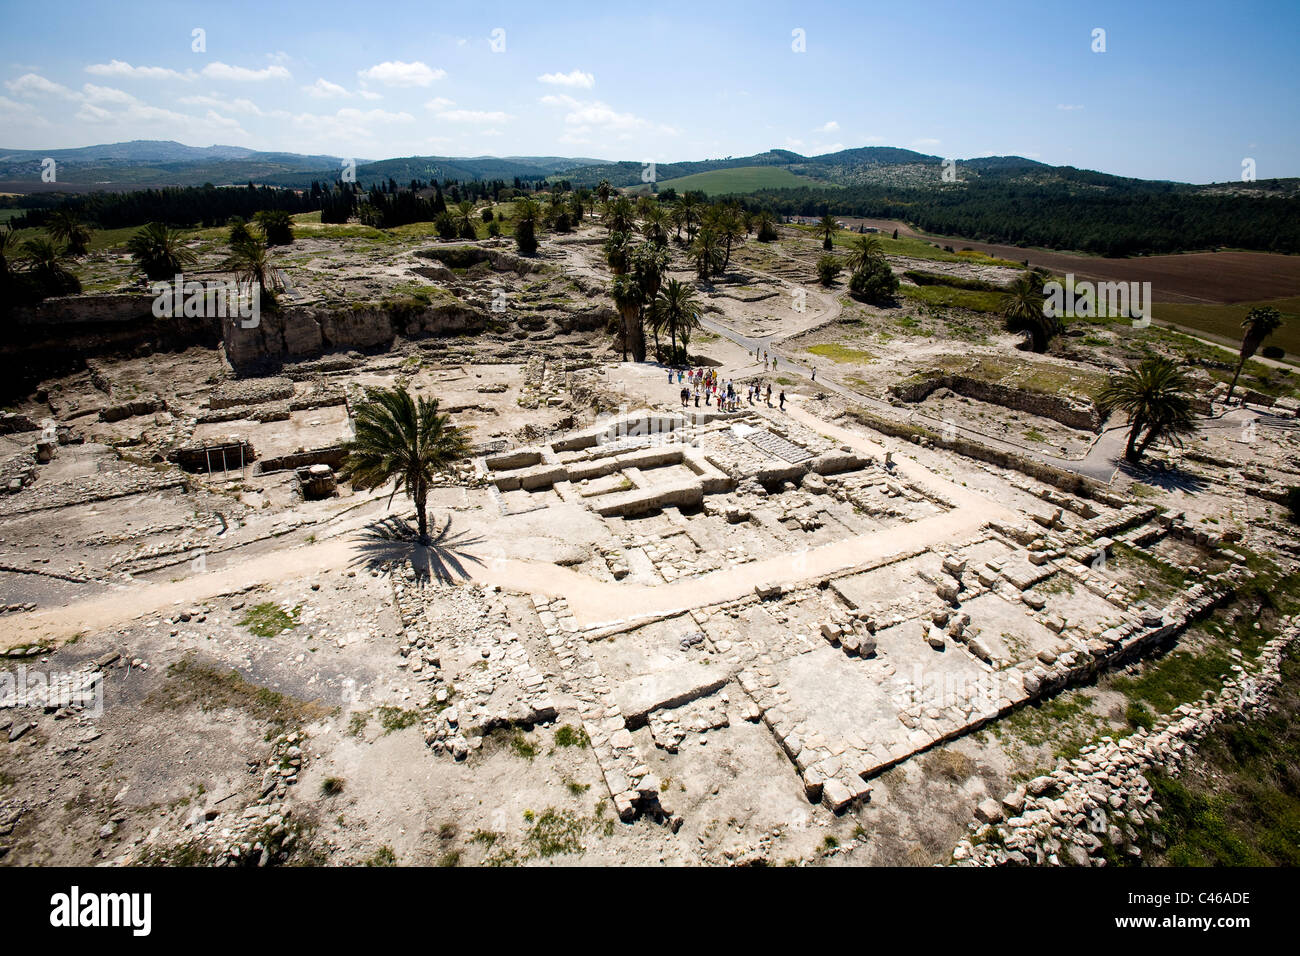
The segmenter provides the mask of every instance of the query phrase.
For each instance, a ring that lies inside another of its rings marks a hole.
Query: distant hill
[[[194,147],[171,141],[134,141],[67,149],[35,150],[0,149],[0,183],[7,192],[53,191],[41,180],[42,162],[46,157],[55,159],[57,180],[76,192],[91,189],[114,190],[175,186],[244,184],[248,182],[302,188],[314,181],[332,181],[340,175],[344,157],[261,151],[232,146]],[[412,179],[483,179],[544,178],[568,169],[607,162],[596,159],[544,156],[479,157],[469,158],[426,156],[374,161],[356,158],[358,179],[363,183],[393,179],[404,185]]]
[[[148,187],[255,183],[302,188],[314,181],[333,181],[340,173],[344,157],[256,150],[230,145],[190,146],[174,141],[135,141],[64,149],[30,150],[0,149],[0,190],[20,193],[55,191],[41,180],[41,162],[47,157],[56,160],[58,181],[73,191],[138,189]],[[809,157],[780,148],[747,156],[656,164],[656,184],[711,192],[732,188],[742,192],[757,188],[855,186],[925,188],[942,185],[942,157],[900,148],[872,145]],[[617,188],[643,186],[643,162],[553,156],[413,156],[376,160],[356,159],[358,180],[364,184],[391,179],[404,186],[413,179],[430,180],[552,179],[592,188],[605,179]],[[1200,185],[1147,181],[1068,167],[1057,167],[1015,155],[957,160],[958,180],[1062,186],[1072,190],[1140,187],[1145,191],[1200,191],[1223,195],[1295,196],[1299,179]],[[680,180],[720,170],[752,170],[758,167],[774,170],[764,178],[755,173],[676,184]]]
[[[1016,155],[949,160],[907,149],[874,145],[809,156],[778,148],[747,156],[656,164],[653,180],[657,190],[700,191],[712,197],[728,196],[782,215],[834,215],[903,220],[928,233],[986,241],[1121,256],[1222,248],[1300,253],[1300,178],[1198,185],[1139,179],[1044,163]],[[28,193],[129,192],[149,187],[256,184],[304,189],[313,181],[332,182],[341,175],[341,157],[257,151],[231,146],[193,147],[170,141],[140,141],[62,150],[0,150],[0,193],[18,193],[19,197],[0,200],[0,207],[48,208],[60,199]],[[357,162],[356,179],[362,188],[391,181],[404,188],[412,181],[547,180],[591,188],[606,180],[615,187],[645,190],[647,170],[642,162],[549,156],[465,157],[417,156]],[[48,156],[58,163],[58,184],[41,183],[41,160]],[[189,201],[177,215],[186,221],[206,216],[199,201]],[[302,197],[278,197],[274,202],[292,204]],[[108,218],[102,209],[91,218]]]

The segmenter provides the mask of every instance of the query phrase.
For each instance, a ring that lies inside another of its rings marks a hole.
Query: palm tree
[[[0,315],[6,314],[16,302],[19,281],[11,267],[11,260],[17,252],[18,244],[14,231],[8,226],[0,225]]]
[[[754,220],[757,233],[756,237],[759,242],[767,243],[775,240],[778,236],[775,218],[771,211],[766,209],[759,212]]]
[[[629,262],[628,238],[623,232],[612,232],[607,235],[604,245],[604,253],[606,261],[616,277],[628,272]]]
[[[613,189],[607,179],[602,179],[597,186],[595,191],[602,205],[608,202],[609,198],[613,191]]]
[[[695,238],[700,216],[700,200],[693,194],[687,193],[682,195],[677,204],[682,220],[682,224],[687,228],[687,241],[691,242]]]
[[[1224,403],[1230,402],[1237,381],[1246,360],[1253,356],[1265,339],[1281,326],[1281,316],[1277,309],[1270,307],[1255,307],[1250,310],[1242,324],[1245,331],[1240,349],[1240,358]]]
[[[456,211],[453,215],[453,221],[459,238],[470,240],[477,239],[477,232],[472,219],[474,205],[471,200],[462,200],[455,205]]]
[[[700,281],[707,281],[713,275],[720,271],[722,263],[722,245],[718,235],[711,227],[704,227],[696,236],[690,246],[690,252],[696,267],[697,276]]]
[[[685,223],[685,214],[680,201],[674,201],[669,204],[668,211],[668,218],[675,230],[675,235],[676,241],[680,244],[682,240],[681,232],[682,228]]]
[[[74,294],[81,292],[81,285],[76,276],[63,265],[64,253],[48,239],[42,238],[27,239],[22,245],[23,257],[29,262],[28,271],[44,294]]]
[[[359,489],[377,488],[392,480],[394,484],[392,496],[403,489],[416,505],[419,541],[427,546],[429,542],[426,509],[427,495],[434,475],[469,455],[471,450],[465,431],[451,423],[449,415],[439,413],[439,399],[415,398],[404,386],[390,389],[376,388],[367,389],[367,399],[356,407],[355,438],[347,444],[347,455],[342,472]]]
[[[644,310],[647,304],[654,302],[662,286],[669,259],[668,250],[646,241],[634,248],[629,257],[630,272],[640,291],[640,300],[632,330],[633,360],[640,362],[645,361],[646,353],[644,333]]]
[[[641,227],[642,237],[658,246],[666,246],[668,242],[668,230],[670,223],[668,214],[661,205],[655,203],[647,208]]]
[[[270,246],[281,245],[291,245],[293,241],[293,222],[290,215],[286,210],[264,210],[255,214],[254,219],[262,228],[266,245]]]
[[[268,310],[274,311],[276,307],[275,292],[282,288],[275,260],[266,245],[255,236],[232,243],[229,257],[224,264],[225,268],[236,273],[238,284],[258,287],[259,302],[265,301]]]
[[[856,272],[884,256],[880,240],[872,235],[863,234],[856,237],[853,241],[847,263],[850,272]]]
[[[514,205],[515,233],[518,250],[528,256],[535,253],[538,245],[536,237],[536,225],[541,215],[540,205],[533,198],[526,198],[515,201]]]
[[[670,364],[675,361],[678,330],[685,325],[695,327],[699,325],[699,308],[694,289],[677,279],[669,278],[664,284],[655,299],[651,308],[653,315],[660,326],[667,328],[670,338]]]
[[[1058,317],[1046,313],[1044,308],[1045,298],[1038,276],[1031,271],[1024,271],[1010,284],[1005,295],[1002,313],[1008,331],[1027,334],[1033,352],[1045,352],[1051,338],[1061,332],[1061,323]]]
[[[635,227],[635,208],[627,196],[618,196],[607,204],[605,215],[605,224],[609,232],[631,233]]]
[[[745,237],[746,233],[743,221],[738,211],[733,207],[728,206],[722,208],[715,218],[714,225],[720,238],[725,245],[725,252],[720,271],[725,272],[729,265],[733,242],[740,243]]]
[[[612,280],[610,293],[621,319],[621,337],[623,361],[627,361],[629,348],[633,345],[634,326],[643,301],[640,287],[634,276],[623,274],[616,274]],[[644,358],[644,334],[641,338],[642,355]]]
[[[1130,428],[1124,457],[1131,462],[1137,463],[1149,445],[1158,439],[1165,439],[1178,448],[1182,443],[1182,438],[1196,430],[1190,395],[1190,383],[1182,369],[1170,360],[1157,356],[1150,356],[1140,366],[1110,380],[1099,395],[1098,405],[1105,414],[1118,410],[1126,413]]]
[[[143,227],[127,241],[126,247],[139,267],[150,281],[170,279],[196,260],[194,253],[182,246],[183,236],[180,231],[167,228],[163,223],[153,222]]]
[[[66,255],[75,257],[83,255],[87,252],[91,234],[90,230],[81,223],[75,212],[65,208],[57,210],[50,216],[46,228],[52,238],[66,245]]]
[[[816,226],[816,234],[823,238],[823,250],[828,251],[833,250],[833,238],[839,229],[839,223],[831,214],[825,214]]]
[[[18,246],[18,242],[15,231],[11,227],[5,226],[0,226],[0,277],[7,277],[10,273],[10,259],[15,256]]]

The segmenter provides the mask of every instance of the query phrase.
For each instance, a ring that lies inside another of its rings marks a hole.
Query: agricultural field
[[[723,195],[748,192],[753,190],[803,187],[811,185],[832,190],[836,188],[834,184],[820,182],[794,173],[784,167],[754,166],[713,170],[658,182],[656,186],[660,190],[672,188],[678,192],[699,191],[709,195]]]

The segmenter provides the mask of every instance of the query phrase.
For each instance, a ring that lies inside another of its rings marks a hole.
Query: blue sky
[[[675,3],[458,3],[104,2],[7,4],[0,44],[0,147],[41,149],[150,138],[370,158],[410,155],[560,155],[661,162],[743,155],[779,146],[810,155],[850,147],[887,144],[952,158],[1011,154],[1131,176],[1201,182],[1239,180],[1243,159],[1254,158],[1258,177],[1300,176],[1300,3],[1033,2]],[[1095,29],[1105,30],[1105,52],[1093,52]],[[205,51],[192,50],[194,29],[204,30]]]

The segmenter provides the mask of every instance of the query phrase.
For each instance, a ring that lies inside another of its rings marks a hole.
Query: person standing
[[[779,402],[780,410],[784,412],[784,405],[786,401],[786,396],[784,390],[781,390],[779,397]]]

